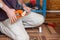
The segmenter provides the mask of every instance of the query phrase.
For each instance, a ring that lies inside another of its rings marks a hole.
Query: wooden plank
[[[51,34],[57,34],[57,33],[53,27],[49,26],[48,27],[51,32]]]
[[[47,12],[46,18],[60,18],[60,12]]]
[[[60,10],[60,0],[47,0],[47,9],[50,10]]]
[[[46,36],[50,35],[50,34],[47,28],[46,27],[48,26],[43,26],[43,34]]]
[[[11,40],[11,39],[4,35],[0,35],[0,40]]]

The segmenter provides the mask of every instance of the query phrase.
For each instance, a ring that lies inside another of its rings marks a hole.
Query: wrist
[[[9,8],[5,5],[1,8],[6,12],[7,12],[11,9]]]
[[[26,5],[24,4],[21,5],[24,7],[26,7]]]

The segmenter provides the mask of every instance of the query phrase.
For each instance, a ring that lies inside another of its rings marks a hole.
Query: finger
[[[12,18],[11,22],[13,23],[11,24],[15,23],[16,19],[15,21],[15,18]]]
[[[14,19],[12,17],[10,22],[11,22],[12,25],[14,23]]]
[[[17,17],[15,15],[15,19],[17,22]]]
[[[14,24],[17,20],[17,17],[13,17],[13,22]]]
[[[28,7],[27,9],[28,13],[32,10]]]
[[[9,21],[11,24],[11,19],[9,17]]]
[[[9,18],[10,23],[12,24],[12,18]]]
[[[23,9],[28,12],[27,10],[29,9],[25,8]]]
[[[31,11],[31,8],[28,8],[29,12]]]

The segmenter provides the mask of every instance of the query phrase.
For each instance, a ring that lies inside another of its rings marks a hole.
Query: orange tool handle
[[[22,15],[24,11],[23,10],[16,10],[15,13],[17,18],[20,18],[23,17],[23,15]],[[25,15],[24,16],[25,16]]]

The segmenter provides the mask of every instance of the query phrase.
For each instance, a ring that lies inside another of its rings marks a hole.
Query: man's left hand
[[[28,12],[32,11],[31,10],[31,8],[30,8],[25,5],[23,5],[23,9]]]

